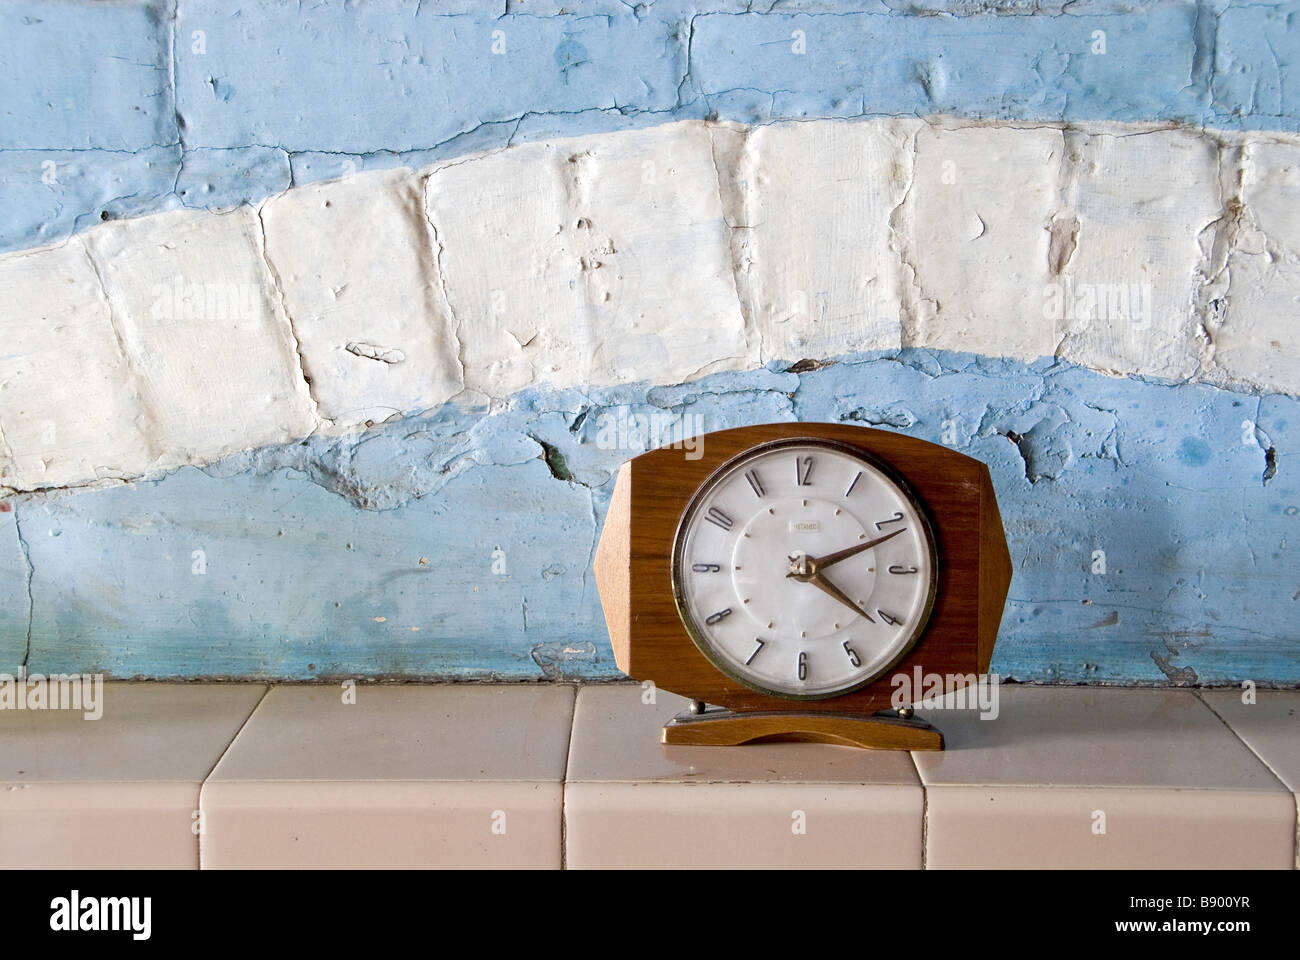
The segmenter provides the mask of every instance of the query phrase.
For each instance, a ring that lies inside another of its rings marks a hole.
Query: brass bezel
[[[670,572],[674,603],[687,633],[696,647],[712,665],[727,677],[760,694],[790,701],[826,700],[851,694],[877,681],[895,667],[912,651],[928,627],[936,598],[939,575],[939,554],[928,509],[900,472],[867,450],[845,442],[814,437],[791,437],[757,444],[728,459],[708,476],[692,495],[679,519],[674,535]],[[921,615],[916,626],[895,657],[874,673],[849,686],[826,693],[796,694],[766,688],[738,674],[714,652],[688,611],[681,576],[681,563],[685,532],[704,498],[719,481],[740,463],[780,448],[793,446],[814,446],[836,451],[860,460],[881,473],[896,486],[919,517],[926,547],[929,552],[932,574]]]

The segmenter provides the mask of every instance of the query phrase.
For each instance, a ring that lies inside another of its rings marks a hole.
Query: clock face
[[[845,694],[878,678],[902,658],[924,630],[935,597],[937,562],[931,526],[917,498],[891,470],[850,446],[816,439],[791,439],[758,445],[724,465],[698,490],[684,512],[675,540],[672,569],[675,600],[686,628],[699,649],[722,672],[759,692],[790,699],[817,699]]]

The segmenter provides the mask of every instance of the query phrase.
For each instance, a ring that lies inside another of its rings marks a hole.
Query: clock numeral
[[[711,563],[696,563],[692,565],[692,571],[695,572],[705,573],[710,572],[720,572],[721,568],[719,564]]]
[[[864,473],[859,471],[844,494],[845,498],[849,496]]]
[[[765,646],[765,641],[760,638],[755,638],[757,646],[753,652],[745,662],[746,666],[750,665],[761,650]]]
[[[876,522],[875,525],[878,530],[888,524],[902,521],[905,518],[901,512],[895,512],[893,516],[884,520]]]
[[[724,530],[728,531],[732,528],[734,521],[726,514],[716,507],[710,507],[707,512],[706,519]]]
[[[861,662],[859,657],[855,650],[850,645],[850,641],[845,641],[843,644],[843,648],[848,655],[851,665],[856,668],[861,666]]]
[[[887,623],[891,625],[898,625],[903,621],[882,610],[878,609],[877,614]]]
[[[897,564],[888,566],[888,573],[895,575],[909,575],[918,573],[918,568],[914,566],[905,567]]]
[[[808,675],[807,658],[806,652],[800,652],[798,659],[798,679],[802,681],[806,680]]]
[[[706,624],[712,626],[720,622],[733,613],[732,608],[727,608],[718,612],[717,612],[706,618]]]
[[[796,469],[797,485],[800,486],[810,485],[810,476],[814,460],[813,456],[807,456],[802,458],[796,457]]]
[[[765,494],[765,489],[755,470],[749,470],[744,475],[757,497],[762,498]]]

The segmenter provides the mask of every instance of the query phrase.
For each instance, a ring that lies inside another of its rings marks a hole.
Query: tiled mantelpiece
[[[1256,704],[1244,704],[1240,692],[1003,686],[997,720],[959,711],[936,711],[928,717],[945,731],[950,749],[940,755],[863,751],[813,744],[774,744],[739,748],[663,747],[657,728],[685,702],[662,691],[650,701],[637,685],[420,685],[294,686],[118,683],[106,685],[101,720],[66,711],[0,710],[0,867],[378,867],[891,867],[1294,867],[1297,794],[1300,789],[1300,692],[1259,691]]]

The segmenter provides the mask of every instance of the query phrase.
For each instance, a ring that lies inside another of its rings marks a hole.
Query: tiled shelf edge
[[[654,731],[680,704],[660,691],[657,704],[642,704],[639,684],[367,685],[358,688],[372,709],[349,714],[334,690],[316,685],[197,685],[154,683],[111,684],[125,695],[120,731],[95,734],[48,713],[0,742],[0,839],[27,835],[30,849],[6,841],[8,866],[343,866],[565,867],[672,864],[735,866],[1136,866],[1115,851],[1128,844],[1143,865],[1300,867],[1300,749],[1287,726],[1300,708],[1300,691],[1260,691],[1263,710],[1228,709],[1237,691],[1032,688],[1029,694],[1006,691],[1005,728],[944,717],[952,748],[943,755],[880,754],[808,744],[763,745],[736,749],[660,748]],[[1148,724],[1098,731],[1095,743],[1069,730],[1076,714],[1091,717],[1095,697],[1114,697],[1104,714],[1145,718]],[[1052,782],[1054,767],[1026,777],[1025,768],[1081,744],[1079,782]],[[998,831],[1035,823],[1053,854],[1007,851]],[[54,768],[32,765],[42,746],[85,739],[84,757],[66,755]],[[1180,830],[1202,832],[1181,864],[1160,859]],[[1108,833],[1090,834],[1089,816],[1104,807]],[[1237,859],[1215,858],[1217,830]],[[1091,769],[1103,771],[1108,782],[1086,783]],[[122,757],[104,756],[108,743],[120,743]],[[996,774],[973,780],[970,766]],[[1001,804],[1005,814],[985,813],[985,805]],[[120,840],[138,836],[129,856]],[[634,842],[618,845],[634,823]]]

